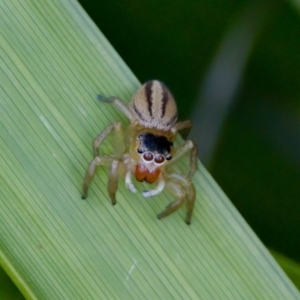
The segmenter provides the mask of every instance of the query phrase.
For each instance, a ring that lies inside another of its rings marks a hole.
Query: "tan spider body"
[[[174,151],[173,143],[178,131],[184,129],[191,127],[191,121],[177,122],[177,106],[172,95],[165,85],[158,81],[154,80],[146,83],[137,91],[128,106],[118,98],[107,98],[99,97],[100,100],[113,104],[127,116],[131,123],[124,134],[120,123],[115,123],[105,128],[95,139],[93,143],[94,153],[94,158],[88,167],[83,184],[83,199],[87,198],[87,193],[89,185],[92,180],[98,165],[108,165],[110,169],[109,173],[108,192],[113,205],[116,204],[115,194],[117,189],[119,176],[125,178],[126,187],[132,192],[136,192],[136,188],[132,182],[132,175],[139,181],[144,181],[150,184],[157,182],[157,186],[154,189],[142,192],[144,197],[150,197],[159,194],[165,187],[176,197],[175,201],[169,204],[158,216],[159,220],[175,211],[185,202],[187,207],[186,223],[190,224],[195,198],[195,190],[191,178],[197,167],[197,151],[193,141],[187,141],[180,147]],[[114,132],[116,150],[114,155],[99,155],[99,147],[103,140],[112,132]],[[171,170],[171,166],[186,153],[190,153],[190,170],[187,175],[175,172]]]

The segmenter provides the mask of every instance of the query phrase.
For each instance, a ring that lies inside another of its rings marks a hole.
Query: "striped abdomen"
[[[177,108],[176,103],[172,95],[166,86],[162,83],[156,80],[154,80],[146,83],[141,87],[133,97],[130,104],[130,108],[135,115],[138,121],[138,123],[148,128],[154,128],[167,131],[170,130],[177,120]]]

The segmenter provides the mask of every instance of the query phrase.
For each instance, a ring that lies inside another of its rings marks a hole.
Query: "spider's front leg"
[[[197,169],[197,163],[198,165],[197,156],[197,149],[193,141],[189,140],[188,139],[182,146],[177,149],[174,156],[170,162],[168,162],[168,167],[172,166],[172,165],[176,162],[183,156],[187,153],[189,152],[190,154],[190,168],[189,172],[187,176],[190,178],[192,177]]]
[[[110,166],[108,188],[109,195],[113,205],[115,205],[116,204],[115,193],[117,189],[118,183],[118,172],[119,160],[114,156],[104,155],[102,156],[97,156],[92,160],[87,169],[85,177],[83,182],[83,186],[82,199],[86,199],[88,195],[88,189],[91,182],[92,181],[96,171],[97,166],[103,165],[104,166]]]
[[[182,206],[185,201],[186,203],[187,212],[185,221],[189,226],[191,223],[191,219],[193,211],[195,200],[196,195],[194,185],[189,177],[182,174],[176,173],[167,176],[166,181],[166,186],[169,191],[176,197],[175,201],[170,203],[158,216],[159,220],[160,219],[169,215],[177,210]]]
[[[91,182],[95,174],[97,166],[102,165],[110,166],[108,186],[108,190],[111,201],[114,206],[116,203],[115,194],[118,186],[119,166],[121,162],[121,158],[124,151],[123,132],[120,123],[115,123],[105,128],[95,139],[93,143],[94,155],[94,159],[90,163],[87,169],[85,177],[83,182],[83,186],[82,199],[86,199],[88,194],[88,189]],[[116,155],[99,155],[99,148],[101,144],[105,139],[113,130],[114,134],[115,148]]]

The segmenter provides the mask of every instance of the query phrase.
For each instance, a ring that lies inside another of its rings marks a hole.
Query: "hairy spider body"
[[[108,98],[98,97],[102,101],[113,104],[119,109],[129,118],[130,124],[124,134],[120,123],[115,123],[105,128],[95,139],[93,143],[94,153],[94,158],[88,167],[83,184],[83,199],[87,198],[87,193],[89,185],[93,178],[97,166],[102,165],[106,165],[110,166],[108,187],[109,194],[112,204],[116,204],[115,194],[117,189],[119,176],[125,178],[126,187],[133,192],[137,191],[131,179],[133,174],[137,181],[144,182],[151,184],[157,182],[157,186],[154,189],[142,192],[144,197],[150,197],[158,194],[166,187],[177,199],[168,205],[163,212],[158,215],[159,220],[175,211],[185,202],[187,207],[186,223],[190,224],[192,214],[195,200],[195,190],[191,178],[197,167],[197,151],[193,141],[186,141],[182,146],[175,150],[173,144],[178,131],[184,129],[191,127],[191,121],[177,122],[177,108],[176,103],[172,95],[165,85],[157,80],[153,80],[146,83],[139,89],[133,97],[128,106],[119,99],[114,97]],[[99,147],[103,140],[112,132],[114,133],[115,141],[115,155],[99,155]],[[187,175],[175,172],[171,170],[171,166],[186,153],[190,153],[190,170]]]

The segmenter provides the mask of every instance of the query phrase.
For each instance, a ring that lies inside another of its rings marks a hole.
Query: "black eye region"
[[[168,154],[168,156],[167,154],[165,158],[167,159],[165,160],[171,160],[172,158],[172,156]]]
[[[137,149],[145,149],[150,152],[154,153],[155,152],[164,155],[170,153],[173,145],[173,142],[168,140],[165,136],[158,136],[151,133],[144,133],[146,134],[141,134],[138,136],[140,143],[140,148]]]
[[[144,152],[141,148],[138,148],[137,151],[140,155],[141,154]]]

